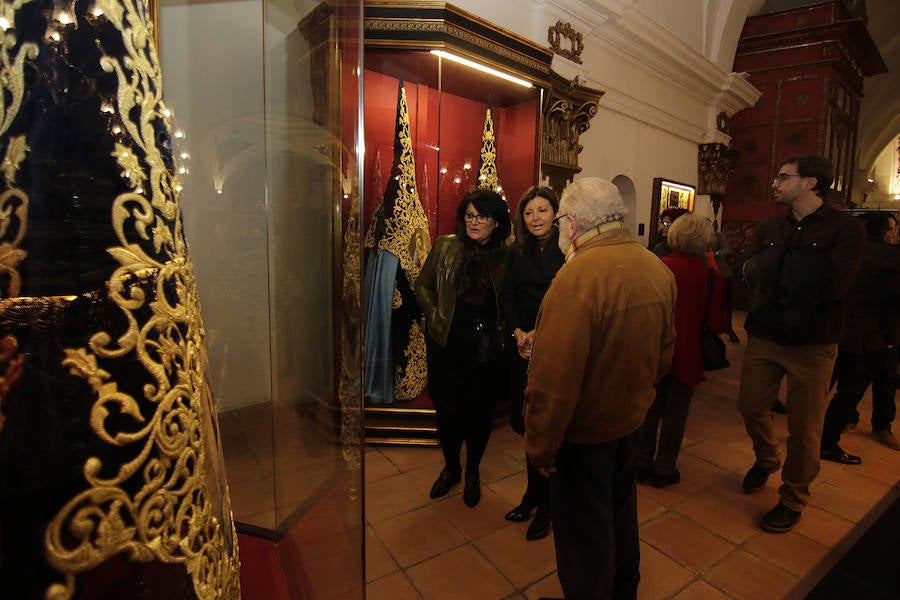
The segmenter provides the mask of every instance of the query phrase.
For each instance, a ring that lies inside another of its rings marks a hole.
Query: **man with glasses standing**
[[[674,310],[676,289],[674,277],[664,263],[638,244],[624,226],[625,207],[615,185],[599,178],[580,178],[568,186],[562,194],[557,220],[560,247],[567,261],[557,273],[539,309],[526,391],[525,449],[534,468],[550,479],[550,501],[559,579],[566,598],[636,598],[640,559],[634,465],[640,427],[655,396],[654,384],[667,372],[672,359],[675,339]]]
[[[788,211],[759,223],[748,244],[744,272],[749,292],[747,325],[748,339],[738,395],[738,404],[757,459],[743,480],[743,492],[751,493],[763,488],[770,474],[782,466],[771,408],[783,378],[787,377],[787,418],[788,432],[779,503],[763,517],[761,528],[777,534],[790,531],[799,520],[810,495],[810,485],[819,472],[820,442],[832,371],[844,325],[844,299],[860,268],[867,234],[860,221],[832,207],[824,198],[833,181],[832,167],[826,158],[810,154],[786,158],[772,184],[774,202],[788,206]]]

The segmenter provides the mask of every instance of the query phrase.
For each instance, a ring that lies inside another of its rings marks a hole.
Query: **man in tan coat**
[[[624,227],[625,208],[616,186],[599,178],[586,178],[575,181],[563,191],[557,220],[561,247],[568,263],[558,272],[540,307],[526,393],[526,451],[535,468],[550,476],[552,513],[559,577],[566,599],[635,598],[639,579],[639,550],[634,463],[640,427],[655,394],[654,385],[669,369],[675,341],[674,312],[676,289],[672,272],[652,253],[639,245]]]

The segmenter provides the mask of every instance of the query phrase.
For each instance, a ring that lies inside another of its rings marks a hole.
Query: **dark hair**
[[[798,174],[804,177],[816,178],[817,182],[813,189],[823,200],[826,199],[826,193],[830,189],[834,179],[833,169],[830,160],[822,156],[816,155],[793,155],[782,161],[781,165],[790,164],[796,164]]]
[[[882,211],[861,214],[859,218],[864,222],[867,233],[870,237],[881,237],[891,229],[889,220],[893,219],[897,223],[897,215],[891,212]]]
[[[679,217],[690,212],[689,210],[682,208],[669,208],[662,212],[659,216],[659,221],[663,221],[667,217],[673,222]]]
[[[522,196],[517,207],[514,226],[515,226],[515,249],[518,254],[533,254],[537,248],[537,239],[529,232],[524,220],[524,212],[527,204],[535,198],[544,198],[549,202],[554,212],[557,213],[559,209],[559,200],[554,190],[548,187],[540,186],[532,186]]]
[[[482,188],[476,188],[465,195],[457,206],[457,220],[456,235],[466,244],[471,243],[466,231],[464,215],[470,202],[479,213],[494,218],[497,225],[486,245],[491,248],[501,245],[509,236],[511,228],[508,206],[506,202],[497,192]]]

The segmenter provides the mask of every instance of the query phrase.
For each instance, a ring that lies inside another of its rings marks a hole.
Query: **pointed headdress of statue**
[[[490,189],[499,192],[499,178],[497,166],[496,144],[494,134],[494,125],[493,121],[491,103],[489,102],[486,111],[482,139],[478,175],[478,183],[476,187]]]

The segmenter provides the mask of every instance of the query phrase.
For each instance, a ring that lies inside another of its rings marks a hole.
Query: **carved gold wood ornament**
[[[581,55],[584,49],[583,35],[575,30],[570,23],[566,22],[558,21],[556,24],[548,28],[548,41],[552,50],[557,54],[578,64],[582,64]],[[562,44],[563,40],[567,41],[569,46],[564,48]]]

